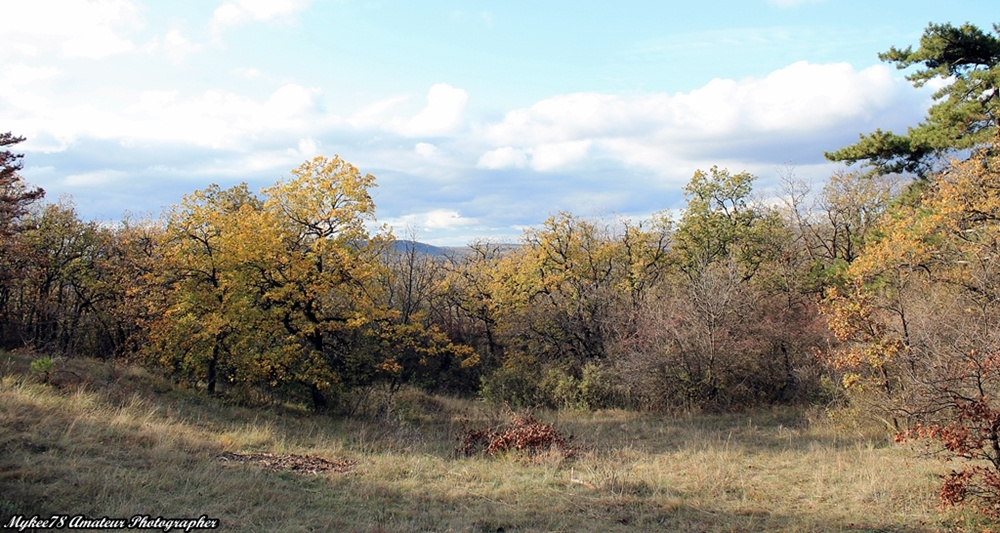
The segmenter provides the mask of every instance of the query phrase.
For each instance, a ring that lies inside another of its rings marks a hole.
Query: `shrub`
[[[480,452],[492,456],[500,452],[506,452],[514,450],[523,451],[533,454],[556,449],[566,458],[575,456],[577,452],[568,443],[569,439],[565,437],[551,425],[540,422],[529,413],[518,413],[507,407],[508,423],[498,428],[470,429],[464,427],[458,439],[461,444],[457,450],[467,456]]]

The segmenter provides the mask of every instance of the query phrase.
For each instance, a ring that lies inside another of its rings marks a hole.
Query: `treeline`
[[[974,353],[993,354],[995,289],[996,203],[994,150],[997,121],[995,71],[1000,58],[998,39],[973,27],[930,26],[919,50],[892,50],[882,58],[902,66],[923,63],[928,67],[911,76],[915,83],[952,75],[925,123],[904,136],[878,131],[827,157],[868,165],[856,173],[834,173],[820,190],[810,190],[791,175],[771,198],[754,197],[754,175],[717,168],[696,172],[685,188],[686,207],[676,215],[664,211],[645,220],[593,219],[560,212],[526,233],[517,247],[480,241],[447,258],[429,256],[377,226],[370,191],[376,180],[339,158],[307,160],[286,179],[259,191],[212,186],[189,195],[157,219],[105,224],[81,220],[70,203],[43,204],[41,191],[24,183],[18,173],[22,156],[10,150],[24,139],[4,133],[0,185],[0,345],[9,349],[27,345],[41,352],[130,360],[162,369],[191,386],[262,400],[298,401],[319,408],[356,409],[365,389],[407,385],[521,405],[726,410],[773,403],[826,401],[851,388],[856,406],[871,398],[887,422],[913,419],[926,410],[909,400],[938,380],[942,368]],[[946,344],[954,354],[946,363],[936,362]]]
[[[357,391],[378,385],[394,388],[404,384],[514,404],[588,408],[621,407],[647,409],[699,408],[715,410],[816,399],[823,393],[824,366],[816,354],[832,342],[817,304],[827,288],[847,289],[840,274],[864,248],[871,228],[892,197],[891,183],[850,174],[836,175],[817,196],[795,187],[782,206],[752,198],[753,175],[714,168],[696,174],[684,190],[688,204],[679,218],[665,212],[642,221],[585,219],[561,212],[526,233],[518,247],[480,241],[451,257],[428,256],[383,228],[374,230],[373,178],[340,159],[314,158],[292,171],[290,178],[255,193],[244,184],[227,189],[214,186],[192,193],[157,220],[127,220],[114,225],[82,221],[69,203],[43,204],[41,192],[26,185],[17,174],[21,157],[7,150],[4,183],[3,276],[0,287],[0,340],[7,349],[27,345],[43,353],[126,359],[156,367],[193,386],[263,400],[300,401],[318,408],[356,409]],[[7,146],[22,140],[7,133]]]

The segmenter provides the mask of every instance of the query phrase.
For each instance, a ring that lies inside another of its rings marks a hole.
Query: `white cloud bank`
[[[101,58],[133,51],[137,48],[127,35],[143,26],[138,5],[131,0],[49,0],[45,1],[15,1],[5,3],[0,21],[0,56],[19,55],[34,57],[48,51],[54,51],[66,58]],[[26,23],[26,21],[44,21],[44,23]]]
[[[603,157],[651,169],[660,168],[674,160],[697,154],[725,152],[727,146],[775,144],[794,137],[801,139],[852,123],[867,122],[898,105],[908,85],[892,76],[885,66],[875,66],[859,71],[844,63],[820,65],[799,62],[774,72],[764,78],[743,80],[715,79],[703,87],[687,93],[626,96],[591,93],[581,93],[557,96],[539,102],[529,107],[508,112],[503,120],[486,128],[484,138],[493,145],[478,157],[477,164],[481,169],[528,168],[540,171],[561,170],[589,157]]]
[[[464,111],[468,100],[468,93],[464,90],[442,82],[430,87],[426,97],[426,106],[415,115],[409,116],[397,112],[398,107],[410,99],[406,96],[399,96],[381,100],[367,106],[355,113],[348,122],[357,129],[379,129],[407,137],[433,137],[454,134],[463,129],[465,125]]]
[[[429,242],[460,244],[478,234],[512,233],[513,227],[540,222],[552,211],[641,213],[672,206],[693,170],[717,164],[739,171],[767,172],[805,154],[796,164],[822,165],[822,151],[833,149],[876,127],[893,128],[915,123],[925,112],[930,90],[915,91],[883,65],[857,70],[845,63],[827,64],[795,63],[761,78],[716,79],[689,93],[606,94],[578,93],[553,96],[494,118],[467,117],[468,92],[443,82],[429,87],[422,105],[411,94],[376,101],[345,118],[325,112],[323,89],[290,82],[273,88],[269,94],[252,96],[241,89],[210,89],[195,93],[167,90],[136,91],[109,106],[100,102],[66,103],[42,88],[60,78],[60,69],[7,60],[12,69],[0,72],[0,112],[9,118],[5,128],[28,137],[34,165],[55,167],[41,185],[57,196],[60,186],[72,191],[82,206],[99,203],[112,211],[112,200],[138,212],[174,202],[182,185],[166,186],[183,180],[199,188],[218,178],[268,184],[314,154],[339,155],[379,177],[378,201],[380,218],[398,227],[416,227]],[[85,167],[60,169],[56,160],[39,157],[42,152],[62,151],[61,160],[87,160]],[[101,162],[94,164],[81,149],[100,154]],[[107,199],[102,188],[115,187],[114,199]],[[232,71],[236,75],[260,75],[248,69]]]

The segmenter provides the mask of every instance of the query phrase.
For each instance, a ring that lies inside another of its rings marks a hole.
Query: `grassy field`
[[[535,412],[535,416],[570,437],[577,454],[569,459],[555,450],[533,455],[522,452],[466,457],[456,451],[462,427],[488,427],[503,421],[503,411],[475,402],[430,396],[404,390],[386,404],[393,408],[378,419],[338,419],[289,408],[250,409],[171,387],[169,383],[138,369],[75,360],[58,363],[47,384],[26,369],[31,358],[0,353],[0,521],[6,524],[11,515],[82,514],[92,518],[146,515],[174,518],[203,516],[219,519],[223,530],[242,531],[789,531],[981,531],[991,526],[959,511],[939,511],[935,488],[949,465],[917,457],[912,449],[891,443],[886,433],[833,424],[821,411],[779,409],[736,415],[663,416],[626,412]],[[316,474],[270,468],[233,458],[261,452],[325,459],[342,468]]]

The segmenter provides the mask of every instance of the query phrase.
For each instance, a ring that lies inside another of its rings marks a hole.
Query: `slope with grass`
[[[30,355],[0,355],[0,521],[15,515],[77,514],[117,518],[138,515],[218,518],[223,530],[258,531],[771,531],[930,531],[985,527],[967,514],[937,510],[936,486],[946,466],[891,443],[883,433],[833,424],[822,414],[780,409],[739,415],[661,416],[624,412],[540,412],[533,415],[566,435],[575,452],[570,456],[556,449],[467,455],[458,452],[460,434],[472,427],[497,427],[506,415],[483,404],[404,391],[392,397],[372,395],[372,402],[381,402],[380,418],[339,419],[289,407],[250,408],[180,389],[141,370],[81,360],[59,361],[47,384],[29,370]]]

